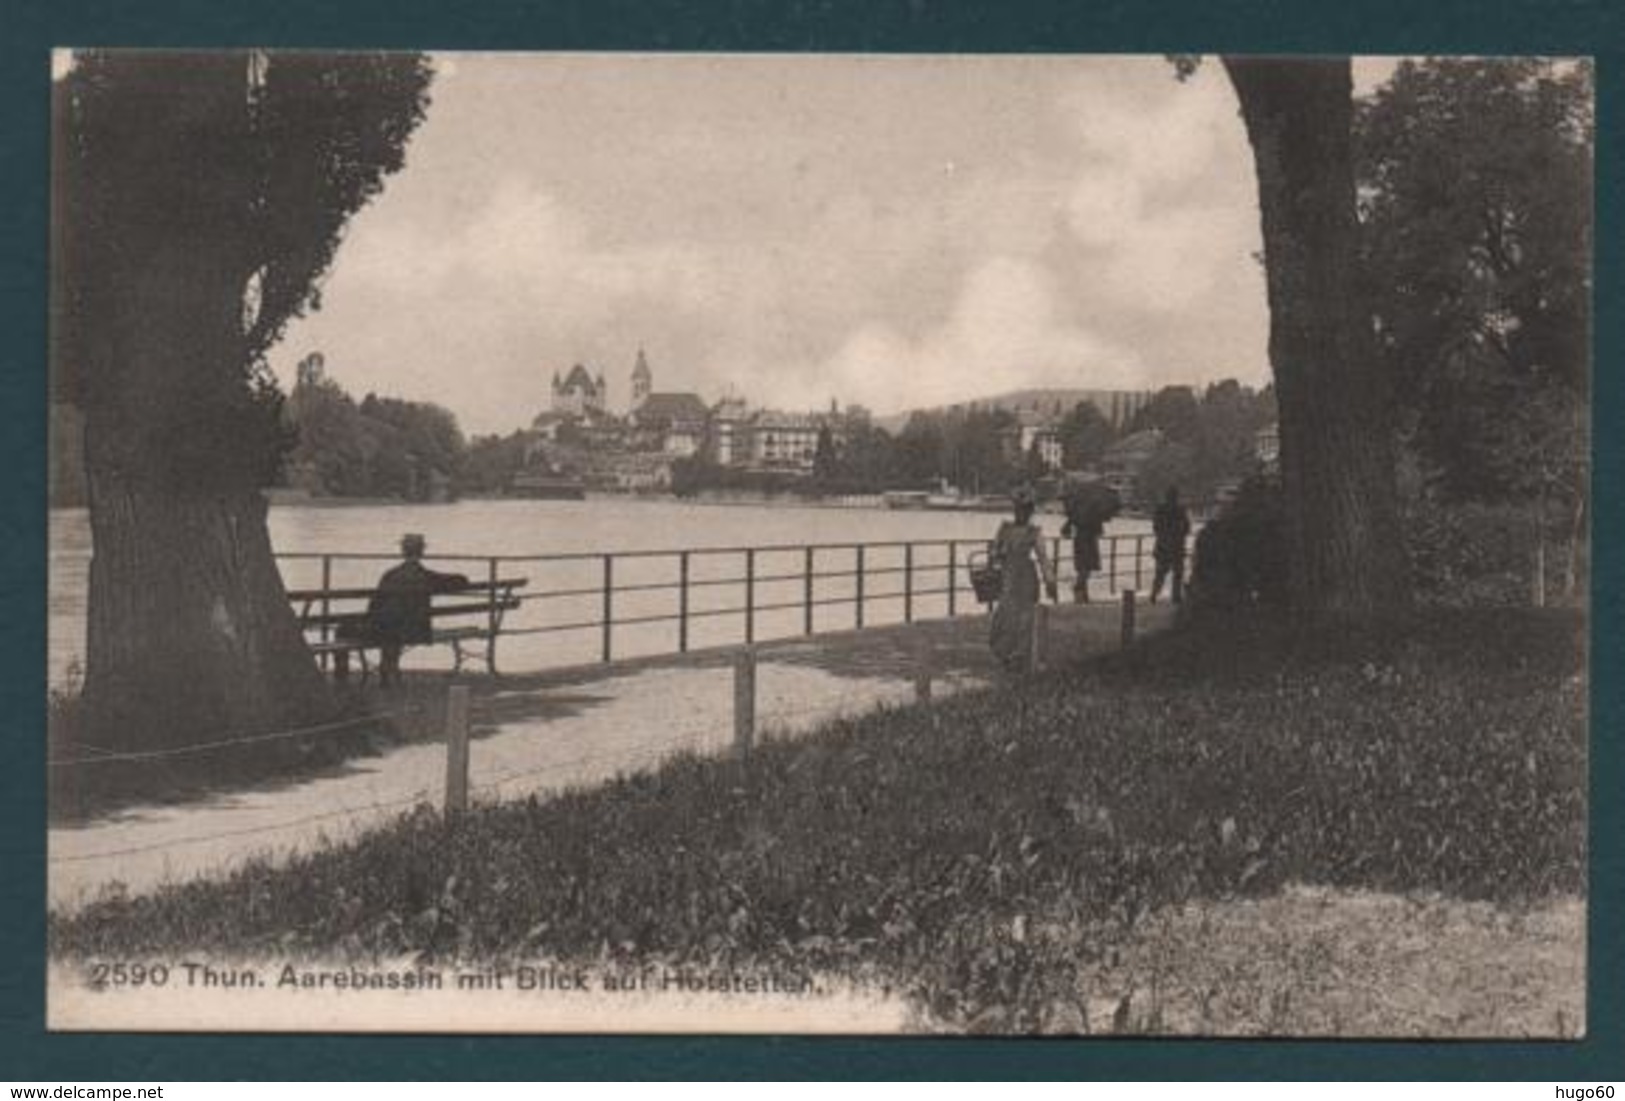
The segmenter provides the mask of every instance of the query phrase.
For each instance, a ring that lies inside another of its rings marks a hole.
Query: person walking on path
[[[1074,571],[1073,594],[1075,603],[1089,603],[1088,587],[1090,575],[1101,570],[1100,540],[1106,524],[1118,511],[1119,503],[1114,492],[1102,484],[1090,482],[1074,487],[1065,500],[1066,519],[1061,535],[1072,540]]]
[[[469,586],[468,578],[462,574],[441,573],[425,567],[421,560],[426,549],[426,540],[421,534],[410,533],[403,536],[400,544],[403,561],[382,574],[367,610],[368,638],[380,646],[380,685],[386,687],[401,683],[400,658],[405,646],[430,642],[433,638],[430,612],[432,596],[437,593],[458,591]]]
[[[1154,551],[1155,571],[1150,601],[1156,604],[1165,580],[1171,580],[1171,600],[1176,604],[1182,603],[1186,545],[1190,529],[1189,516],[1180,502],[1177,487],[1169,487],[1162,503],[1158,505],[1153,515]]]
[[[990,619],[990,647],[1001,665],[1009,672],[1025,672],[1031,668],[1034,617],[1040,594],[1040,579],[1052,602],[1057,598],[1057,584],[1053,567],[1045,553],[1039,530],[1032,522],[1034,500],[1030,490],[1018,489],[1012,495],[1014,518],[1001,524],[989,548],[989,561],[997,565],[1001,579],[1000,591]]]

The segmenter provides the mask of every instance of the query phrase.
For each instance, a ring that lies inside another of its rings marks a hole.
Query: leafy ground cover
[[[580,964],[744,967],[851,979],[910,1000],[922,1026],[1021,1031],[1167,1027],[1169,1021],[1135,1016],[1132,991],[1101,1021],[1102,976],[1146,948],[1148,934],[1176,915],[1313,888],[1439,899],[1512,913],[1583,895],[1585,875],[1585,683],[1580,618],[1569,611],[1449,611],[1369,630],[1306,628],[1263,615],[1191,623],[1114,657],[942,701],[839,722],[806,739],[765,743],[748,763],[686,757],[590,791],[478,809],[453,822],[425,809],[351,844],[140,897],[113,896],[50,920],[50,947],[58,958],[171,950],[503,961],[541,957]],[[1187,1016],[1201,991],[1187,983],[1179,998],[1153,998]],[[1266,1012],[1256,1027],[1280,1029]]]

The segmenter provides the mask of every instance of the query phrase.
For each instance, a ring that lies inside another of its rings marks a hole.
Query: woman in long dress
[[[991,616],[990,647],[1005,670],[1013,672],[1029,671],[1031,666],[1033,625],[1041,580],[1052,602],[1056,599],[1057,584],[1054,570],[1045,553],[1041,534],[1032,521],[1034,501],[1030,491],[1021,489],[1013,493],[1014,519],[1001,524],[989,549],[989,560],[1000,564],[1002,575],[1001,589]]]

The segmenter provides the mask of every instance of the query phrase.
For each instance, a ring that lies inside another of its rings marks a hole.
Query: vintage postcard
[[[1585,1034],[1593,70],[1588,58],[91,51],[54,56],[52,146],[48,1027],[103,1031],[962,1033],[1575,1039]]]

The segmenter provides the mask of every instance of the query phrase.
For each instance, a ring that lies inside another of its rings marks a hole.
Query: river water
[[[759,641],[799,634],[805,629],[806,544],[837,544],[813,552],[813,626],[817,632],[855,627],[856,543],[913,541],[912,612],[919,619],[947,614],[947,540],[965,540],[957,550],[956,607],[961,614],[976,607],[962,566],[977,542],[989,538],[1002,518],[999,514],[602,498],[583,501],[474,500],[432,505],[275,506],[268,511],[272,544],[278,554],[365,554],[377,557],[333,560],[329,577],[334,587],[368,587],[393,560],[400,534],[417,531],[427,537],[430,566],[483,579],[491,567],[485,556],[580,555],[578,559],[503,561],[497,567],[501,577],[525,577],[525,604],[506,617],[504,627],[532,633],[502,638],[498,658],[503,671],[516,672],[601,660],[604,639],[601,626],[570,627],[602,619],[604,553],[693,550],[689,563],[689,647],[742,642],[747,598],[755,604],[754,637]],[[676,553],[614,560],[611,653],[615,659],[674,651],[679,643],[677,622],[653,620],[678,612],[680,563]],[[91,538],[86,511],[56,509],[49,518],[49,671],[52,684],[62,684],[84,652]],[[864,551],[864,624],[898,622],[904,617],[907,558],[902,546]],[[320,586],[322,567],[318,559],[284,558],[279,564],[289,589]],[[446,646],[409,651],[406,667],[441,668],[450,665]],[[754,555],[755,582],[747,595],[745,554],[744,547],[781,547]],[[1107,534],[1144,535],[1144,521],[1114,520]],[[1120,575],[1132,577],[1133,541],[1121,544]],[[1047,535],[1059,535],[1060,516],[1039,518]]]

